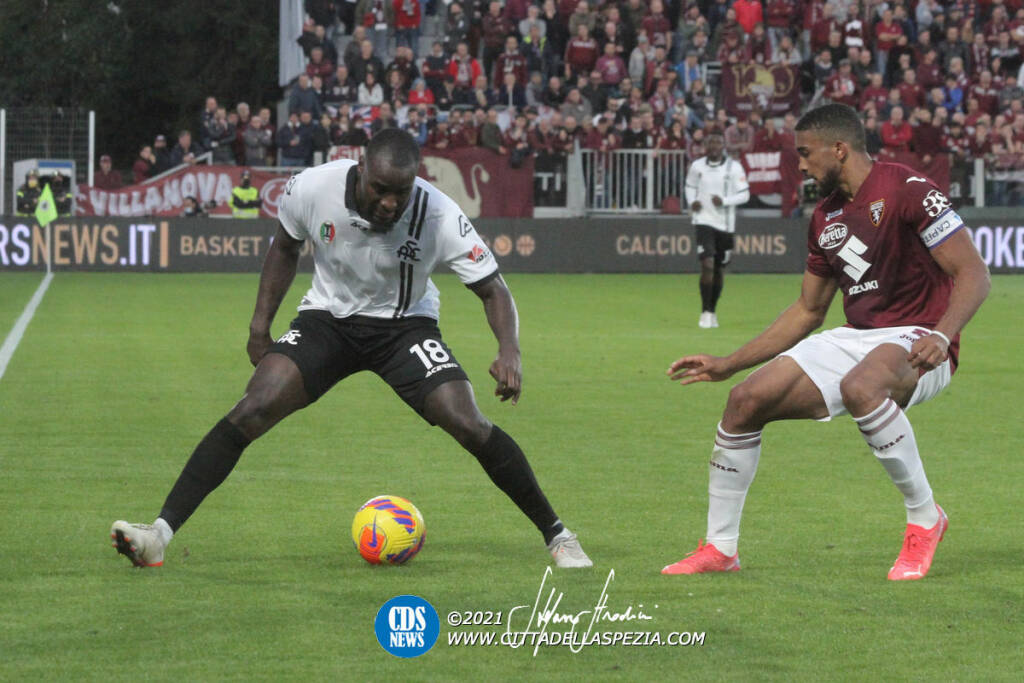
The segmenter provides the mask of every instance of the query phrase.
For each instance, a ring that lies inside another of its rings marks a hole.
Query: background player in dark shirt
[[[864,148],[864,128],[854,109],[833,103],[806,113],[797,125],[796,143],[802,173],[817,180],[823,198],[812,218],[809,233],[810,252],[800,295],[765,331],[727,357],[688,355],[672,363],[667,374],[682,384],[724,380],[739,371],[773,359],[732,389],[717,433],[709,469],[708,542],[687,558],[661,570],[668,575],[739,570],[737,547],[743,502],[758,465],[762,428],[771,421],[797,418],[826,419],[849,412],[870,447],[904,497],[908,516],[904,545],[888,577],[894,581],[924,577],[949,521],[934,501],[910,424],[902,409],[935,396],[948,383],[952,368],[950,345],[986,298],[990,285],[987,269],[963,225],[943,194],[929,181],[905,167],[873,161]],[[847,326],[803,338],[821,325],[837,288],[843,290]]]

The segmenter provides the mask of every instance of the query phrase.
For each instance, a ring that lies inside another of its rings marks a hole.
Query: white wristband
[[[947,343],[947,347],[951,345],[950,339],[943,333],[937,330],[931,330],[931,334],[939,336]]]

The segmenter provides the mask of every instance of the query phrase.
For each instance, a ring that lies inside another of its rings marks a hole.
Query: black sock
[[[515,441],[495,424],[487,441],[477,450],[472,452],[493,482],[523,511],[542,533],[546,544],[564,528],[540,488],[525,456]]]
[[[170,526],[175,533],[192,514],[208,494],[221,484],[232,470],[243,451],[252,442],[236,427],[225,418],[216,424],[197,446],[165,501],[160,515]]]
[[[712,284],[704,282],[703,277],[699,284],[702,306],[702,312],[713,310],[712,299]]]
[[[717,303],[721,295],[723,287],[724,279],[722,271],[720,269],[716,269],[714,274],[713,283],[711,287],[710,309],[707,309],[713,312],[716,310]]]

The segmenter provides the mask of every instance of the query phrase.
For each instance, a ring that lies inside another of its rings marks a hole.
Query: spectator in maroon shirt
[[[331,77],[334,73],[335,65],[325,58],[323,49],[319,46],[311,48],[310,55],[310,60],[306,66],[306,73],[311,78],[318,76],[325,80]]]
[[[791,36],[795,18],[799,17],[802,13],[801,0],[766,0],[763,5],[764,22],[773,48],[777,47],[783,36]]]
[[[841,103],[853,107],[857,106],[859,97],[857,83],[852,74],[850,61],[844,58],[839,61],[839,69],[825,81],[825,96],[833,102]]]
[[[134,184],[138,184],[151,177],[154,165],[156,164],[156,158],[150,145],[144,145],[141,149],[138,156],[133,165],[132,170]]]
[[[672,40],[673,36],[671,24],[664,14],[664,6],[662,0],[651,0],[650,7],[650,12],[643,19],[640,26],[645,30],[650,41],[655,47],[660,46],[664,46],[666,51],[670,51],[672,47]]]
[[[906,69],[903,73],[903,80],[897,87],[900,93],[900,101],[904,108],[908,111],[924,105],[925,99],[925,90],[917,81],[917,75],[915,69]]]
[[[95,171],[93,187],[104,190],[115,190],[120,189],[123,185],[120,172],[112,168],[112,161],[109,155],[104,154],[100,158],[99,169]]]
[[[421,0],[393,0],[393,10],[396,47],[407,47],[412,51],[414,59],[417,55],[422,15]]]
[[[992,153],[992,140],[989,131],[989,127],[987,123],[983,121],[978,121],[975,125],[973,134],[971,134],[968,140],[968,146],[971,156],[976,158],[985,156]]]
[[[876,58],[877,64],[880,71],[885,72],[890,52],[895,45],[899,36],[904,35],[903,27],[894,21],[893,11],[887,8],[883,12],[881,21],[876,24],[874,29]]]
[[[433,128],[428,134],[427,142],[425,146],[430,149],[442,150],[450,148],[450,138],[447,119],[439,119]]]
[[[514,31],[513,25],[502,13],[501,3],[495,0],[489,3],[488,13],[484,16],[481,23],[483,46],[483,66],[485,74],[492,74],[494,63],[505,47],[505,37]]]
[[[902,107],[896,105],[890,112],[889,119],[882,124],[881,131],[881,136],[884,150],[892,153],[909,151],[913,131],[910,125],[904,118],[904,111]]]
[[[943,151],[941,138],[943,132],[941,127],[934,125],[932,114],[925,108],[920,108],[915,112],[914,117],[916,124],[913,128],[910,145],[912,149],[921,159],[922,164],[927,165],[931,163],[935,156]]]
[[[765,119],[763,127],[756,131],[754,139],[753,150],[757,152],[768,151],[780,151],[787,145],[787,137],[776,126],[775,119],[769,116]]]
[[[589,30],[585,24],[581,24],[575,37],[567,43],[565,55],[565,77],[574,79],[580,74],[588,74],[594,66],[598,58],[597,41],[590,36]]]
[[[583,146],[588,149],[592,149],[602,151],[611,151],[618,148],[620,143],[612,125],[613,117],[609,114],[604,114],[598,118],[596,126],[587,135],[583,142]]]
[[[1010,24],[1005,6],[1001,5],[994,5],[991,10],[991,18],[983,27],[981,33],[989,46],[994,46],[998,40],[998,36],[1000,32],[1008,32],[1010,29]]]
[[[827,2],[823,6],[822,15],[812,23],[809,33],[810,46],[813,53],[817,53],[827,46],[829,35],[834,31],[842,31],[843,27],[835,17],[835,8],[833,3]],[[811,2],[807,5],[812,8],[818,4],[815,2]]]
[[[977,74],[983,70],[989,68],[990,57],[989,52],[989,47],[986,43],[984,35],[980,32],[975,34],[972,42],[969,47],[969,51],[968,68],[972,73]]]
[[[941,87],[943,84],[943,74],[940,66],[938,63],[938,52],[933,48],[926,51],[922,56],[922,60],[916,68],[917,74],[917,81],[925,90],[930,90],[935,87]]]
[[[527,18],[528,14],[528,9],[534,5],[528,0],[506,0],[503,13],[505,17],[513,26],[517,26],[519,22]]]
[[[492,78],[492,83],[499,84],[504,82],[505,73],[511,73],[515,76],[517,84],[524,87],[528,81],[527,68],[527,59],[519,50],[518,38],[511,35],[506,38],[504,51],[497,57]]]
[[[604,44],[604,53],[596,62],[595,68],[601,75],[601,82],[604,87],[611,88],[618,85],[626,75],[626,66],[622,59],[616,52],[616,45],[610,41]]]
[[[760,22],[754,25],[753,31],[748,37],[745,46],[745,58],[748,63],[769,64],[771,61],[771,46],[766,33],[764,25]]]
[[[980,73],[979,80],[968,88],[969,97],[977,98],[980,110],[992,116],[997,113],[998,105],[999,89],[994,86],[992,74],[989,70],[985,70]]]

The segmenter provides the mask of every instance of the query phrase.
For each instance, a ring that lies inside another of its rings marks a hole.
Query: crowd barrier
[[[60,218],[45,229],[24,217],[0,217],[0,270],[46,270],[48,254],[54,271],[243,272],[258,272],[278,223],[267,219],[112,218],[104,217]],[[537,219],[477,219],[474,224],[506,272],[577,273],[686,273],[698,270],[692,224],[684,217],[549,220]],[[730,270],[739,273],[800,273],[806,257],[806,219],[737,218],[737,235]],[[987,210],[964,212],[975,243],[993,272],[1024,272],[1024,229],[1008,211]],[[308,244],[299,265],[302,270],[312,270]]]

